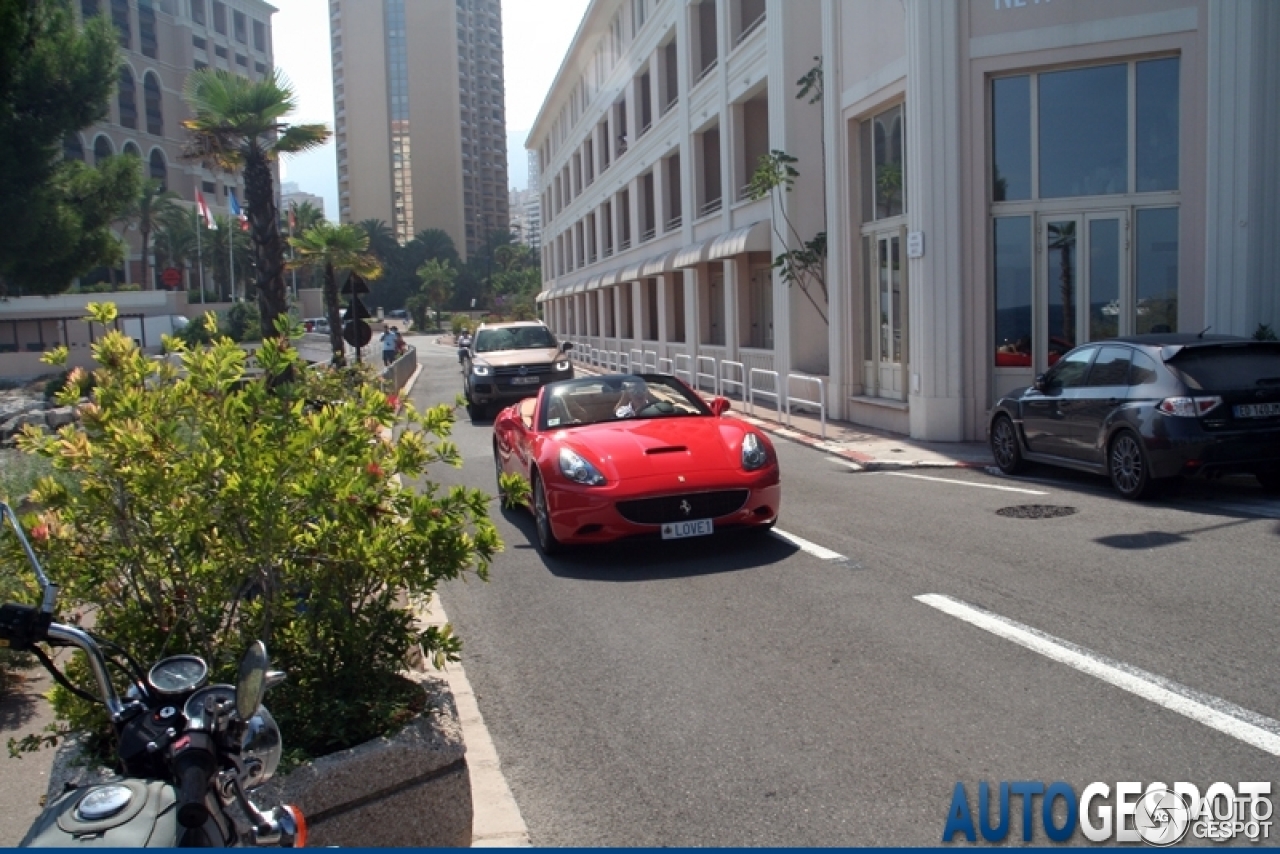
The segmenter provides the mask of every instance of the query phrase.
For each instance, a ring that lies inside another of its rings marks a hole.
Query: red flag
[[[217,226],[212,214],[201,191],[197,188],[196,193],[196,201],[199,214],[203,217],[207,228],[212,230],[216,230]]]
[[[296,208],[291,205],[289,211],[289,228],[291,235],[296,229]]]

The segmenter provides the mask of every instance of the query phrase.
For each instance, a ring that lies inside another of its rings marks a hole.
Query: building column
[[[741,297],[740,288],[748,279],[744,269],[746,255],[740,255],[724,259],[722,263],[724,276],[725,358],[731,361],[738,361],[741,343],[741,321],[739,314],[746,301]]]
[[[640,215],[641,209],[641,199],[642,189],[640,177],[636,176],[629,181],[628,186],[629,219],[631,226],[631,246],[633,250],[639,246],[643,232]]]
[[[924,255],[907,259],[909,352],[908,377],[910,434],[913,438],[937,441],[957,441],[976,437],[966,436],[964,416],[968,403],[963,379],[965,310],[961,284],[960,230],[955,225],[961,222],[960,99],[959,30],[960,6],[929,0],[906,0],[907,63],[906,156],[908,230],[923,233]]]

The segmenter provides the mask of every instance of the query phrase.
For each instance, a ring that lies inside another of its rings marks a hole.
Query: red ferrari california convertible
[[[709,535],[729,528],[769,530],[778,518],[781,492],[777,455],[765,434],[743,421],[722,417],[730,402],[718,396],[709,404],[680,380],[659,374],[610,374],[556,382],[542,387],[538,394],[500,411],[494,422],[493,446],[497,471],[518,473],[528,479],[539,545],[544,554],[554,553],[561,544],[588,544],[644,535],[671,539]]]

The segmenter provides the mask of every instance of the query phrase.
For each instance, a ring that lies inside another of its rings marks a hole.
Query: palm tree
[[[424,260],[438,259],[456,262],[459,258],[457,250],[453,240],[448,233],[440,229],[426,229],[417,233],[412,242],[421,253]]]
[[[192,209],[176,205],[172,209],[164,212],[159,218],[154,235],[154,250],[158,266],[172,266],[183,270],[191,265],[197,250],[196,229],[199,225],[197,221],[198,214]]]
[[[297,107],[292,87],[279,70],[256,82],[220,69],[205,68],[189,74],[184,95],[194,116],[182,123],[190,135],[183,155],[226,171],[243,173],[247,214],[251,228],[259,305],[264,335],[274,334],[276,318],[288,315],[288,296],[284,276],[284,245],[281,238],[271,164],[283,154],[304,152],[322,145],[331,133],[324,124],[289,125],[282,120]]]
[[[151,273],[150,263],[151,247],[151,235],[161,224],[167,212],[177,209],[178,195],[165,189],[158,179],[144,179],[139,195],[133,199],[120,217],[120,221],[128,227],[136,227],[141,237],[141,276],[143,290],[155,290],[154,277]]]
[[[449,262],[433,258],[420,267],[415,274],[422,284],[419,294],[425,302],[414,303],[435,307],[437,326],[439,325],[439,313],[450,291],[457,276],[457,271]]]
[[[335,363],[341,364],[345,362],[341,322],[339,308],[336,270],[343,267],[365,278],[375,278],[382,272],[379,263],[368,251],[369,237],[360,227],[348,224],[335,225],[324,219],[297,237],[290,238],[290,245],[294,248],[296,260],[290,262],[290,266],[324,269],[323,293],[326,316],[329,322],[331,344]]]
[[[294,211],[296,223],[295,232],[299,234],[313,227],[323,220],[324,216],[320,209],[308,202],[304,202],[294,207]]]
[[[384,221],[374,218],[359,221],[358,226],[368,234],[370,245],[370,251],[379,258],[384,266],[389,266],[395,259],[401,248],[393,230]]]

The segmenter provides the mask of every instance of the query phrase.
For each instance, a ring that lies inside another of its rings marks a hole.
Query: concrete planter
[[[472,839],[473,806],[465,746],[456,705],[445,680],[414,673],[428,695],[428,711],[394,736],[379,739],[309,762],[253,791],[250,796],[261,807],[287,802],[298,806],[306,817],[310,833],[308,846],[374,847],[470,847]],[[49,798],[62,791],[64,784],[83,785],[110,777],[108,769],[92,769],[74,764],[80,744],[72,739],[60,748],[50,773]],[[282,735],[288,745],[288,732]]]

